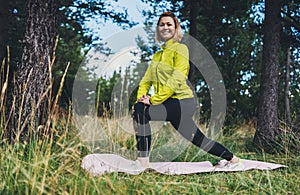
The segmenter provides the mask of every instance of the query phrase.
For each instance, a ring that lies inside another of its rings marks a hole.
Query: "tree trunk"
[[[291,120],[290,105],[289,92],[290,94],[290,65],[291,61],[290,58],[291,52],[290,54],[290,49],[288,46],[287,51],[287,59],[286,64],[285,81],[285,89],[284,94],[285,102],[285,119],[287,124],[289,125],[291,124]]]
[[[281,29],[280,20],[280,11],[281,5],[280,1],[265,0],[265,18],[264,31],[262,69],[261,76],[260,97],[258,119],[258,124],[256,132],[254,138],[254,143],[257,148],[263,150],[267,152],[272,152],[273,147],[276,142],[276,138],[280,133],[278,125],[278,80],[279,82],[278,73],[279,62],[280,40],[280,33]]]
[[[37,126],[45,124],[47,116],[49,112],[49,96],[51,92],[51,88],[50,84],[51,80],[51,73],[54,57],[54,51],[57,34],[57,29],[58,1],[54,0],[28,0],[27,5],[28,15],[26,20],[25,33],[23,41],[23,52],[21,62],[17,68],[15,77],[16,82],[14,100],[15,103],[13,115],[10,119],[9,139],[12,141],[27,141],[30,137],[33,131],[37,130]]]
[[[2,60],[7,57],[6,52],[6,43],[4,34],[5,35],[6,35],[8,30],[8,20],[7,22],[8,17],[9,13],[8,15],[9,10],[8,9],[8,5],[9,1],[1,0],[0,3],[1,3],[0,10],[0,45],[0,64],[2,67]]]
[[[189,19],[190,23],[189,34],[190,36],[196,39],[197,29],[197,13],[198,9],[196,3],[197,5],[198,0],[193,0],[188,4],[189,6]],[[190,63],[189,78],[188,78],[194,88],[195,88],[196,84],[195,73],[196,69],[194,64],[193,64],[195,56],[196,55],[194,49],[192,48],[195,48],[194,40],[190,39],[188,44],[190,49],[189,48]]]

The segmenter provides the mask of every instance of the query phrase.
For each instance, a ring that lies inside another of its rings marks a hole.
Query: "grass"
[[[219,137],[219,141],[241,158],[285,164],[288,168],[266,171],[253,170],[244,172],[226,173],[206,173],[186,175],[164,175],[153,172],[145,172],[138,175],[130,175],[123,173],[111,173],[95,177],[84,171],[81,167],[81,161],[84,156],[90,153],[97,152],[113,151],[118,153],[135,149],[135,140],[133,135],[124,134],[116,119],[111,120],[104,118],[98,120],[84,118],[88,121],[78,121],[68,113],[61,116],[54,109],[50,116],[53,126],[49,126],[53,134],[44,136],[40,139],[32,139],[27,143],[18,143],[10,144],[0,139],[0,194],[300,194],[299,166],[300,162],[299,148],[300,142],[298,138],[288,136],[279,144],[281,150],[276,154],[257,153],[253,148],[252,143],[255,127],[251,124],[246,124],[234,129]],[[210,155],[201,153],[195,146],[189,146],[174,160],[179,161],[200,161],[209,160],[213,162],[219,159]],[[8,77],[4,76],[0,81],[1,90],[0,99],[0,135],[2,138],[6,122],[5,115],[5,105]],[[167,141],[166,136],[173,131],[167,124],[158,136],[153,136],[153,148],[163,144]],[[75,122],[87,124],[83,137],[81,130],[75,127]],[[55,108],[59,94],[54,100],[54,108]],[[130,119],[124,119],[124,121],[132,124]],[[105,136],[98,132],[100,127]],[[91,130],[91,134],[87,134],[86,130]],[[97,129],[90,129],[95,125]],[[291,141],[293,147],[289,148]],[[1,75],[6,75],[0,70]]]
[[[123,173],[112,173],[94,177],[85,171],[80,167],[82,158],[89,153],[88,147],[80,140],[76,131],[67,121],[60,121],[56,128],[58,132],[63,132],[62,134],[58,134],[40,141],[33,140],[27,144],[20,144],[10,145],[2,142],[0,150],[0,193],[3,194],[299,194],[300,179],[298,179],[300,170],[299,165],[300,159],[299,154],[294,154],[288,151],[282,154],[274,154],[256,153],[251,147],[250,143],[253,136],[253,131],[251,127],[238,127],[235,132],[229,136],[220,137],[220,141],[226,145],[239,156],[243,158],[286,164],[289,168],[280,169],[269,171],[264,171],[256,170],[232,173],[206,173],[186,175],[179,175],[175,176],[163,175],[154,172],[142,173],[139,175],[130,175]],[[218,159],[210,155],[201,155],[199,158],[195,157],[198,153],[198,149],[192,145],[175,160],[192,160],[196,161],[207,160],[213,161]]]

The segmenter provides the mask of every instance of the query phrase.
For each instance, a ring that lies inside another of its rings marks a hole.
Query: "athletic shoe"
[[[149,163],[150,165],[149,161],[149,157],[137,157],[137,162],[143,167],[149,167]]]
[[[244,170],[245,167],[243,163],[242,164],[242,159],[236,158],[238,159],[233,162],[231,161],[224,160],[218,161],[220,162],[216,165],[214,166],[217,168],[229,170],[235,171],[235,170],[237,171]]]

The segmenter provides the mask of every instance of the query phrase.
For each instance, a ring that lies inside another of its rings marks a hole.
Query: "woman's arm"
[[[139,84],[137,95],[137,100],[138,100],[144,96],[145,95],[147,95],[152,84],[152,80],[153,80],[151,77],[151,72],[150,68],[151,64],[150,64],[147,69],[144,76],[143,77]]]

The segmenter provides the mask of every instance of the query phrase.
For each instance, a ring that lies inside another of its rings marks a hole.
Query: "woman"
[[[179,43],[182,37],[180,23],[173,13],[169,12],[164,12],[159,18],[156,29],[156,39],[159,43],[163,43],[161,46],[161,50],[155,53],[151,62],[144,76],[139,85],[137,96],[137,102],[134,106],[134,126],[136,135],[138,154],[137,160],[144,166],[148,166],[149,162],[149,156],[151,141],[151,129],[149,123],[150,120],[157,121],[169,121],[178,132],[185,138],[208,153],[218,156],[227,160],[227,166],[237,165],[239,161],[231,152],[219,143],[208,139],[195,124],[192,118],[196,108],[196,104],[193,97],[193,93],[187,82],[187,78],[190,66],[189,63],[188,48],[183,44]],[[148,94],[149,90],[152,85],[154,86],[154,94],[151,98]]]

